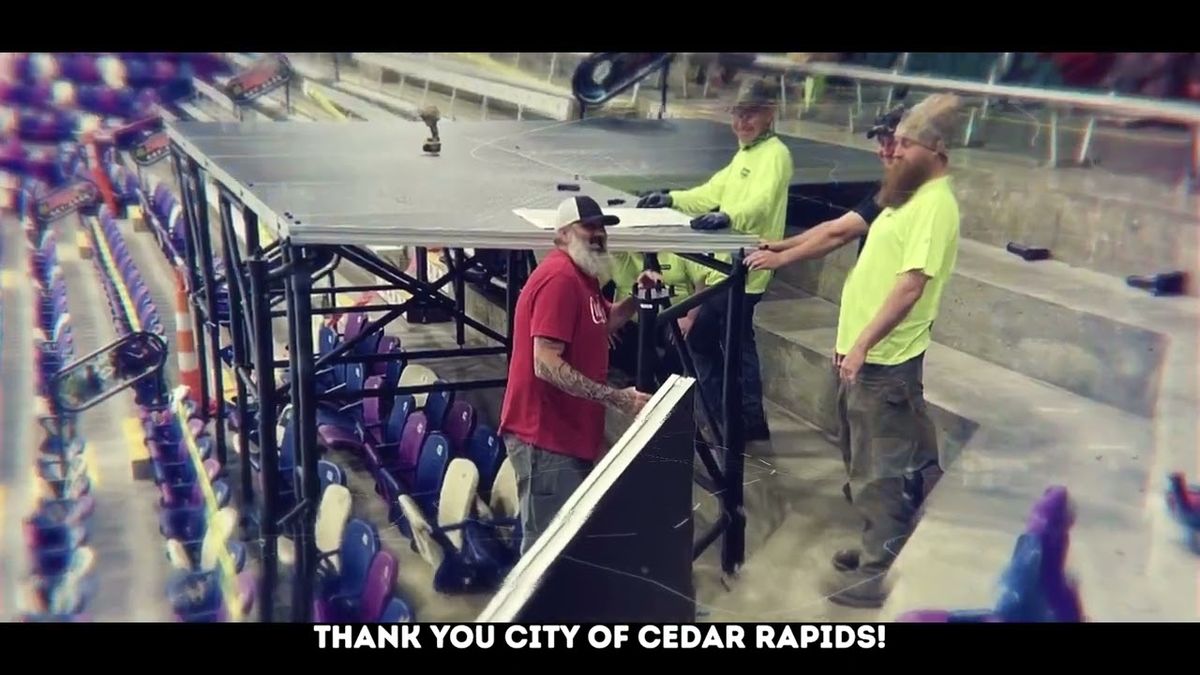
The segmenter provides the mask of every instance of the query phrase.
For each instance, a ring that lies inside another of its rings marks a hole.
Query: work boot
[[[872,574],[860,571],[840,572],[826,578],[822,586],[821,593],[832,603],[848,607],[870,609],[882,607],[888,594],[884,584],[885,573]]]
[[[769,428],[765,422],[752,424],[747,425],[744,430],[744,439],[747,442],[762,441],[770,441],[770,433]]]
[[[843,549],[836,552],[832,559],[833,566],[837,571],[845,572],[857,570],[859,566],[860,562],[861,551],[857,549]]]

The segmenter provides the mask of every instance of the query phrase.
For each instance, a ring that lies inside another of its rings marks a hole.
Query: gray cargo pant
[[[920,506],[941,476],[936,431],[927,411],[923,393],[923,354],[906,362],[891,366],[865,364],[853,384],[840,383],[838,401],[840,424],[839,438],[848,475],[851,500],[864,521],[860,570],[879,574],[889,568],[915,527]]]
[[[591,471],[593,463],[572,457],[548,451],[529,444],[510,434],[504,434],[504,441],[517,477],[522,536],[521,551],[522,555],[528,550]]]

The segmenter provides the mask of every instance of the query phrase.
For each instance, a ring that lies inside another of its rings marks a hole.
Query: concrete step
[[[845,503],[841,492],[845,474],[840,452],[816,427],[790,414],[770,401],[767,406],[772,425],[771,441],[748,443],[745,451],[743,488],[746,519],[746,560],[754,559],[767,544],[791,513],[798,511],[810,514],[815,520],[807,536],[814,541],[824,536],[825,529],[838,521],[837,513]],[[709,530],[720,518],[720,489],[715,487],[698,457],[694,466],[697,477],[696,493],[695,530],[698,537]],[[719,453],[716,458],[723,466],[723,457]],[[720,551],[719,542],[711,550]],[[719,567],[719,553],[715,559]]]
[[[519,119],[527,115],[559,120],[574,119],[577,105],[570,93],[544,85],[530,85],[528,81],[517,84],[497,76],[493,70],[455,60],[411,56],[399,53],[354,53],[353,60],[364,74],[379,73],[381,82],[385,76],[421,82],[425,90],[436,90],[472,100],[484,101],[486,106],[497,106],[503,109],[516,111]]]
[[[1195,370],[1194,342],[1173,351],[1164,390],[1170,393],[1171,411],[1153,420],[1089,399],[935,342],[926,354],[925,396],[938,431],[946,474],[927,503],[923,519],[895,565],[893,596],[881,616],[890,617],[915,608],[970,608],[991,606],[995,579],[1002,572],[1034,501],[1048,485],[1066,485],[1074,499],[1078,523],[1072,533],[1072,569],[1081,579],[1090,616],[1109,620],[1195,617],[1195,576],[1187,574],[1187,552],[1171,540],[1172,525],[1160,515],[1162,476],[1169,470],[1195,471],[1195,424],[1181,421],[1183,407],[1174,405],[1177,398],[1195,400],[1195,386],[1182,383]],[[836,333],[834,307],[820,298],[763,301],[757,323],[768,397],[830,432],[834,431],[836,378],[829,364]],[[774,539],[790,537],[786,521],[758,555],[770,561]]]
[[[1125,285],[1121,280],[1054,261],[1028,263],[998,248],[962,238],[956,271],[945,291],[940,314],[933,331],[935,341],[965,353],[1135,414],[1147,416],[1154,414],[1167,344],[1195,333],[1197,303],[1191,298],[1157,298]],[[857,247],[851,244],[821,260],[801,263],[782,270],[777,278],[831,302],[838,303],[845,279],[856,259]]]

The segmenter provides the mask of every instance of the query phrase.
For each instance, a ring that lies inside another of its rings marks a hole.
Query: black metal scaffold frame
[[[533,263],[532,251],[507,250],[506,299],[507,329],[504,336],[466,315],[464,275],[472,261],[461,248],[446,248],[448,273],[430,282],[423,264],[412,278],[364,246],[296,244],[285,236],[265,246],[259,236],[260,213],[239,195],[242,186],[226,184],[173,139],[170,156],[180,193],[186,232],[186,277],[202,385],[194,394],[199,410],[215,416],[217,453],[223,464],[226,453],[224,384],[216,301],[219,283],[227,283],[234,370],[236,377],[240,485],[245,507],[255,493],[249,458],[255,443],[260,464],[261,499],[257,500],[257,535],[262,545],[262,574],[259,600],[261,621],[273,621],[278,568],[277,537],[288,533],[297,548],[291,620],[310,622],[317,557],[314,532],[319,495],[317,421],[317,403],[439,391],[504,387],[506,378],[350,391],[315,392],[314,374],[338,364],[510,354],[517,296]],[[654,329],[665,326],[672,331],[688,376],[696,373],[675,319],[718,294],[727,293],[728,315],[725,333],[722,402],[706,401],[698,394],[710,435],[696,434],[696,451],[721,496],[721,519],[695,542],[694,558],[723,536],[721,555],[724,572],[734,575],[744,561],[742,377],[740,356],[747,271],[738,250],[727,263],[709,254],[678,253],[683,257],[724,273],[727,278],[672,307],[660,291],[638,295],[639,331],[638,389],[652,393],[657,387]],[[395,355],[352,355],[347,352],[414,308],[444,312],[455,321],[457,348],[405,351]],[[279,455],[275,429],[283,403],[291,402],[298,474],[295,509],[280,514]],[[319,358],[315,355],[311,327],[316,315],[385,312],[384,316],[365,325],[360,333]],[[411,294],[404,303],[336,307],[335,295],[399,288]],[[389,283],[385,285],[337,287],[333,268],[347,262]],[[206,174],[217,187],[220,253],[226,262],[220,278],[212,265],[215,249],[205,179]],[[288,360],[275,361],[273,318],[288,318]],[[465,347],[466,325],[494,340],[499,346]],[[275,369],[286,367],[292,376],[285,387],[275,387]],[[658,270],[656,252],[644,252],[646,270]],[[328,295],[330,308],[313,308],[313,295]],[[233,218],[234,209],[240,210],[245,232],[239,238]],[[453,298],[440,293],[447,284],[453,284]],[[423,263],[428,249],[418,247],[418,262]],[[318,288],[316,282],[327,275],[329,288]],[[712,453],[722,448],[721,463]],[[285,311],[272,309],[283,302]]]

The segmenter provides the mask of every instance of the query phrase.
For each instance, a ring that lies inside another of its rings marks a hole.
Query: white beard
[[[602,286],[607,283],[611,276],[612,261],[609,252],[599,252],[592,249],[582,239],[575,237],[570,237],[567,243],[567,254],[584,273],[597,279]]]

